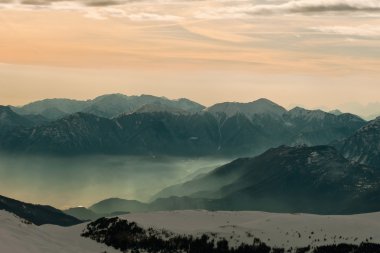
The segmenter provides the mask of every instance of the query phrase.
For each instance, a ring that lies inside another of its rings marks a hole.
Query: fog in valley
[[[106,156],[53,157],[47,156],[10,155],[0,154],[0,178],[8,178],[0,183],[0,192],[5,196],[28,202],[52,205],[61,209],[77,206],[89,206],[101,200],[112,197],[149,201],[150,197],[167,186],[180,183],[223,164],[229,161],[212,158],[184,158],[162,157],[158,158],[152,157]]]

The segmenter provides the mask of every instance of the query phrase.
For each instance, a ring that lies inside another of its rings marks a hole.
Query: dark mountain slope
[[[354,163],[341,156],[337,150],[328,146],[304,147],[282,147],[271,149],[259,156],[252,158],[238,159],[229,164],[216,169],[204,176],[163,191],[160,196],[170,193],[181,197],[175,197],[175,203],[181,203],[186,197],[187,208],[193,204],[198,208],[200,203],[204,204],[204,208],[215,210],[259,210],[277,212],[301,212],[325,214],[335,214],[376,211],[380,210],[380,202],[373,202],[380,198],[380,175],[380,170],[372,167]],[[170,202],[170,198],[163,198],[155,200],[155,205],[164,208],[170,207],[176,209],[175,205]]]
[[[302,147],[296,148],[282,147],[270,150],[262,155],[252,159],[247,171],[235,182],[220,189],[218,195],[226,196],[220,201],[226,207],[231,206],[239,210],[252,209],[270,211],[320,213],[348,213],[357,212],[361,210],[372,211],[371,202],[369,196],[375,191],[380,193],[380,171],[368,166],[350,162],[339,154],[334,148],[326,146]],[[374,210],[380,210],[379,204]]]
[[[104,153],[117,153],[119,149],[118,142],[119,144],[118,127],[114,121],[88,114],[80,113],[76,113],[64,118],[42,126],[14,131],[9,135],[4,137],[1,144],[8,150],[27,152],[37,152],[63,154],[67,154]]]
[[[0,195],[0,210],[4,210],[13,213],[18,216],[33,223],[37,225],[50,224],[58,225],[63,226],[68,226],[75,225],[81,223],[81,221],[73,217],[66,214],[61,211],[50,206],[46,206],[30,204],[22,202],[9,198]]]
[[[337,140],[345,138],[367,123],[358,116],[346,113],[344,114],[336,115],[318,110],[307,110],[302,108],[296,107],[283,116],[290,129],[294,134],[292,138],[295,144],[320,145],[328,144],[333,140]]]
[[[16,113],[8,106],[0,106],[0,136],[2,131],[3,132],[19,127],[30,127],[34,125],[33,121]]]
[[[219,136],[217,134],[217,121],[210,115],[197,114],[185,115],[181,115],[164,112],[158,112],[154,113],[136,113],[129,115],[124,115],[115,119],[115,120],[122,130],[123,147],[128,153],[145,154],[161,154],[184,155],[192,155],[213,154],[217,154],[217,144]]]
[[[358,130],[353,135],[342,141],[335,144],[342,154],[349,159],[365,164],[368,164],[380,168],[380,117],[379,117]]]

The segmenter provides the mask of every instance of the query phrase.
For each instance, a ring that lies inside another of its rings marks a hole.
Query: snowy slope
[[[239,245],[243,242],[252,244],[254,238],[258,238],[269,246],[276,247],[284,247],[284,248],[326,245],[336,243],[346,243],[359,244],[366,241],[376,243],[380,243],[380,213],[375,213],[358,215],[340,216],[326,216],[303,214],[281,214],[258,212],[220,212],[198,211],[173,211],[171,212],[162,212],[134,214],[130,214],[120,217],[129,221],[133,221],[146,228],[152,227],[158,229],[165,229],[176,233],[198,235],[205,233],[217,233],[216,238],[225,238],[229,240],[232,245]]]
[[[367,240],[374,243],[380,243],[380,213],[344,216],[324,216],[304,214],[279,214],[259,212],[220,212],[198,211],[175,211],[171,212],[138,213],[125,215],[120,217],[129,221],[134,221],[144,228],[152,227],[158,230],[164,229],[179,234],[185,234],[198,235],[206,233],[215,238],[225,238],[229,241],[231,246],[239,245],[243,242],[252,244],[254,238],[258,238],[269,246],[289,248],[324,245],[335,243],[346,243],[359,244]],[[113,253],[117,251],[89,239],[82,238],[80,235],[87,224],[82,224],[67,228],[50,225],[37,226],[25,223],[19,218],[8,212],[0,211],[0,252],[25,253],[97,253],[104,252]]]
[[[6,211],[0,210],[0,252],[3,253],[79,253],[98,253],[106,251],[110,253],[118,251],[109,248],[104,245],[97,243],[89,239],[86,239],[80,236],[85,224],[81,224],[76,226],[66,228],[52,225],[36,226],[32,224],[27,224],[18,217]]]

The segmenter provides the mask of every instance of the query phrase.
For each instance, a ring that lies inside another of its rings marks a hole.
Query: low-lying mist
[[[52,205],[61,209],[77,206],[88,206],[106,198],[115,197],[148,201],[150,197],[165,187],[182,182],[201,173],[207,172],[214,168],[227,162],[226,160],[211,158],[199,158],[195,159],[172,157],[162,157],[158,158],[148,157],[112,156],[52,157],[48,156],[12,155],[0,154],[0,194],[23,201],[28,202]]]

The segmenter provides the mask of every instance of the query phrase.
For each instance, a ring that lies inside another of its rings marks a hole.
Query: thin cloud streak
[[[370,25],[364,24],[366,25],[354,26],[324,26],[312,27],[311,30],[312,30],[328,34],[347,35],[351,36],[368,37],[380,37],[380,27],[378,26]]]
[[[380,1],[374,0],[293,0],[291,1],[277,5],[258,5],[251,8],[249,12],[257,14],[263,14],[275,12],[302,13],[319,12],[339,12],[362,11],[380,11]]]
[[[380,13],[380,1],[374,0],[292,0],[283,3],[263,4],[247,4],[247,3],[232,5],[211,9],[205,9],[196,13],[197,18],[213,19],[228,18],[248,18],[253,15],[264,15],[287,14],[309,14],[316,13],[314,14],[332,13],[338,13],[342,12],[347,13],[353,12],[374,13]]]
[[[252,4],[247,1],[240,2],[211,0],[185,2],[176,0],[171,1],[157,0],[152,2],[148,2],[143,0],[73,0],[69,1],[55,0],[23,0],[19,1],[15,0],[0,0],[0,4],[7,5],[14,5],[14,7],[27,6],[36,6],[54,9],[54,5],[59,5],[59,3],[74,3],[86,7],[128,6],[136,4],[147,11],[140,11],[149,13],[150,9],[162,6],[187,5],[191,7],[196,7],[192,17],[199,18],[246,18],[250,15],[263,15],[287,13],[300,14],[335,12],[366,12],[371,13],[376,12],[380,12],[380,1],[376,0],[293,0],[279,3],[275,1],[269,1],[270,4]]]

